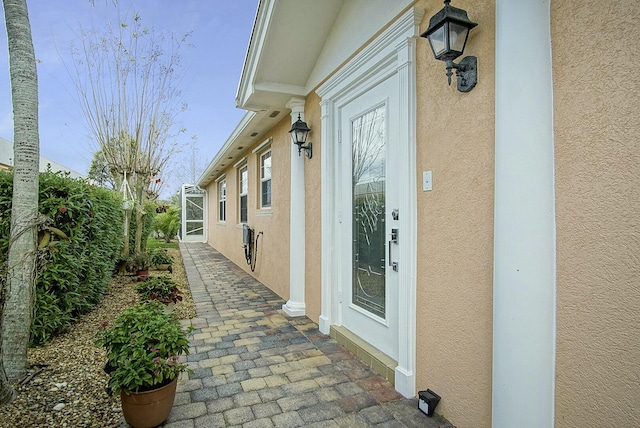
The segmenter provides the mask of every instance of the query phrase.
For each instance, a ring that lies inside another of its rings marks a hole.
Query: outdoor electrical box
[[[246,223],[244,224],[243,225],[243,246],[247,247],[246,246],[251,244],[252,242],[253,235],[253,231]]]

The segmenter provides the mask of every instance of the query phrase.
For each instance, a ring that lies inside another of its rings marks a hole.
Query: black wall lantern
[[[431,17],[428,28],[421,36],[427,38],[436,59],[445,61],[449,86],[451,83],[452,69],[456,69],[458,91],[468,92],[477,84],[477,58],[473,56],[465,57],[457,64],[452,61],[463,54],[469,31],[478,24],[470,21],[465,10],[450,6],[450,0],[444,0],[444,8]]]
[[[293,123],[290,131],[288,132],[291,134],[292,142],[298,146],[298,151],[299,155],[304,148],[307,158],[312,158],[312,144],[310,141],[305,147],[306,140],[309,133],[311,129],[307,126],[306,122],[302,121],[299,113],[297,121]]]

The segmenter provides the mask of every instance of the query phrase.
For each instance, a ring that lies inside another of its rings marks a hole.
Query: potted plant
[[[148,278],[146,280],[137,284],[136,290],[142,299],[147,300],[156,300],[167,305],[176,303],[182,300],[182,297],[175,282],[168,275],[164,275],[160,276]]]
[[[172,259],[166,252],[162,251],[157,251],[151,254],[151,264],[158,270],[167,270],[171,267],[172,263]]]
[[[149,253],[145,252],[136,252],[130,256],[127,260],[127,270],[131,272],[136,272],[137,275],[141,276],[145,276],[149,274],[148,270],[151,265],[151,257]]]
[[[110,376],[108,387],[114,395],[120,395],[123,413],[126,421],[136,428],[156,427],[166,420],[172,408],[179,374],[188,370],[186,365],[180,361],[179,356],[190,352],[187,335],[192,329],[187,332],[182,331],[180,323],[174,314],[166,310],[165,306],[157,301],[151,300],[136,304],[123,312],[110,326],[106,325],[97,334],[96,343],[106,349],[108,359],[104,369]]]

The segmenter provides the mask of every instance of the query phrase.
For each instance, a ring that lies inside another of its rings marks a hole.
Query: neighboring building
[[[85,178],[87,177],[58,163],[40,155],[39,168],[39,172],[45,172],[49,169],[53,172],[67,172],[71,178]],[[13,143],[1,137],[0,138],[0,170],[10,170],[13,166]]]
[[[208,192],[206,241],[246,270],[243,223],[260,233],[254,276],[287,301],[284,310],[291,316],[307,315],[396,384],[396,389],[408,398],[429,387],[443,397],[436,411],[459,427],[640,427],[640,143],[640,77],[634,62],[640,51],[640,2],[627,0],[454,1],[452,6],[465,9],[478,26],[472,30],[464,54],[478,57],[478,85],[466,94],[447,84],[444,63],[434,59],[427,40],[419,36],[442,6],[442,0],[260,0],[235,103],[248,111],[196,184]],[[288,130],[299,117],[309,125],[313,156],[309,159],[292,144]]]

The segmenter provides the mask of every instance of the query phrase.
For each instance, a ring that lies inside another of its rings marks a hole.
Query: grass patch
[[[178,249],[179,247],[177,240],[173,240],[169,243],[167,243],[162,239],[157,239],[150,236],[147,241],[147,251],[151,252],[152,251],[158,249],[168,249],[166,248]]]

